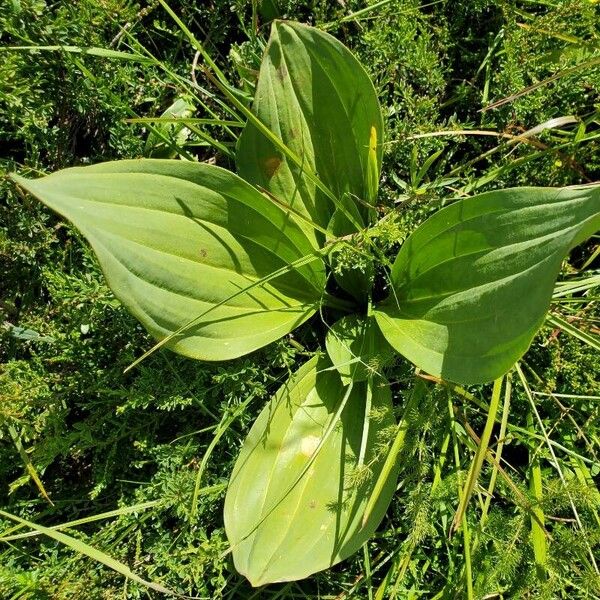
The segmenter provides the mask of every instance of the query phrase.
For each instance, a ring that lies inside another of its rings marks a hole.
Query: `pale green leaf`
[[[524,354],[543,321],[562,262],[569,250],[600,228],[600,187],[587,186],[578,188],[521,188],[490,192],[458,201],[438,212],[415,231],[403,245],[393,266],[390,297],[375,313],[382,331],[393,347],[427,372],[455,382],[474,383],[488,382],[503,375]]]
[[[177,148],[183,145],[189,136],[190,132],[183,121],[193,115],[195,109],[194,105],[184,98],[179,98],[162,113],[161,117],[175,119],[174,121],[156,121],[153,130],[151,130],[146,141],[144,152],[144,156],[155,158],[174,158],[177,154]],[[173,140],[173,146],[168,146],[165,140]]]
[[[91,243],[113,292],[153,335],[163,339],[185,328],[168,342],[168,348],[185,355],[205,360],[223,360],[246,354],[283,336],[311,316],[318,307],[325,283],[323,260],[315,256],[311,242],[285,211],[232,173],[211,165],[169,160],[132,160],[64,170],[37,180],[13,177],[24,188],[71,221]],[[291,270],[286,265],[309,255],[309,263]],[[281,268],[283,274],[266,282],[262,280]]]
[[[368,317],[356,315],[349,315],[336,322],[327,333],[326,340],[326,349],[332,363],[336,368],[340,375],[344,384],[348,384],[352,381],[364,381],[370,376],[378,374],[381,368],[390,361],[394,352],[380,331],[373,317]]]
[[[382,117],[375,90],[366,72],[350,51],[329,34],[295,22],[275,21],[272,26],[270,39],[262,62],[253,109],[258,118],[296,155],[302,158],[304,166],[318,175],[320,179],[347,208],[357,204],[365,225],[368,220],[369,212],[364,203],[371,203],[375,200],[381,164],[383,129]],[[294,164],[252,124],[248,123],[240,138],[237,153],[238,172],[248,181],[264,188],[323,227],[327,226],[334,210],[331,202],[302,171],[302,167]]]
[[[232,549],[236,569],[255,585],[300,579],[335,564],[355,552],[370,537],[381,520],[395,490],[396,469],[390,476],[369,521],[361,527],[363,512],[383,462],[377,451],[378,444],[388,442],[387,435],[395,423],[389,388],[382,378],[373,378],[367,442],[362,445],[367,382],[357,383],[351,388],[344,388],[338,375],[327,358],[313,358],[296,372],[262,411],[244,443],[230,480],[224,512],[226,530]],[[364,461],[360,463],[361,448],[364,452]],[[334,420],[336,413],[340,413],[339,422]]]

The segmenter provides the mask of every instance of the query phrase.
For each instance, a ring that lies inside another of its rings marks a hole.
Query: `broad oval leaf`
[[[383,336],[373,317],[353,315],[348,315],[335,323],[328,332],[326,338],[326,347],[328,355],[333,365],[339,373],[345,386],[352,381],[364,381],[370,376],[378,375],[381,368],[390,361],[394,354],[394,351]]]
[[[355,552],[372,534],[381,520],[395,490],[397,470],[392,472],[365,527],[360,526],[363,513],[384,461],[377,453],[379,444],[386,441],[395,422],[388,383],[380,378],[371,380],[371,410],[366,444],[362,444],[367,388],[367,382],[355,384],[350,390],[338,422],[333,421],[348,391],[327,359],[315,357],[306,363],[280,389],[258,417],[245,441],[231,476],[224,509],[226,533],[231,544],[235,568],[254,585],[301,579],[337,563]],[[370,477],[363,478],[365,469],[370,469]],[[360,467],[361,446],[365,460]]]
[[[263,346],[286,334],[313,314],[318,306],[325,282],[322,258],[315,256],[311,242],[286,212],[234,174],[211,165],[169,160],[129,160],[69,169],[35,180],[12,176],[20,185],[73,223],[90,242],[96,253],[108,282],[115,294],[154,336],[164,338],[185,327],[168,342],[168,347],[181,354],[205,360],[223,360],[240,356]],[[268,279],[276,271],[280,276]]]
[[[542,323],[549,307],[552,291],[563,260],[571,248],[584,240],[600,228],[600,187],[560,188],[521,188],[490,192],[458,201],[435,214],[416,230],[402,246],[392,269],[391,284],[393,291],[390,297],[375,313],[380,328],[392,346],[418,366],[431,374],[462,383],[481,383],[494,380],[510,369],[525,352]]]
[[[293,163],[249,121],[239,139],[236,160],[239,174],[252,183],[266,189],[282,201],[323,227],[327,227],[334,210],[331,202],[303,172],[303,167],[311,170],[353,215],[355,202],[364,223],[368,222],[369,210],[364,203],[373,203],[376,197],[382,156],[383,121],[376,93],[369,77],[362,66],[346,47],[329,34],[295,22],[276,21],[272,25],[270,39],[263,58],[252,110],[263,124],[302,160],[300,166]]]

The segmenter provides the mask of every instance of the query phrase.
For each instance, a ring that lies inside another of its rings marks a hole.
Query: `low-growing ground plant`
[[[292,21],[274,21],[261,64],[252,111],[232,92],[218,68],[205,74],[247,121],[234,152],[238,175],[219,167],[189,160],[125,160],[63,170],[36,180],[13,175],[14,182],[73,223],[90,242],[113,293],[159,342],[135,364],[160,347],[203,361],[222,361],[246,355],[281,338],[318,313],[328,325],[322,351],[299,368],[264,407],[249,433],[230,476],[224,510],[225,526],[236,568],[255,585],[301,579],[333,565],[357,551],[376,531],[395,491],[408,424],[426,402],[422,385],[416,384],[398,422],[384,368],[400,356],[414,364],[426,378],[458,384],[494,383],[488,416],[453,525],[459,527],[481,471],[503,391],[510,393],[505,375],[525,353],[544,321],[564,257],[600,228],[600,185],[559,188],[515,187],[454,199],[419,226],[402,244],[393,262],[387,258],[399,240],[389,233],[395,212],[382,212],[377,203],[384,139],[383,117],[373,84],[360,63],[338,40],[323,31]],[[535,558],[543,569],[543,513],[532,507]],[[534,497],[540,480],[537,471],[531,480]]]
[[[598,235],[575,248],[563,263],[545,322],[528,350],[506,377],[486,451],[486,427],[495,404],[492,384],[460,386],[428,375],[400,357],[379,369],[388,380],[401,435],[396,493],[376,533],[351,558],[302,580],[253,588],[235,570],[221,514],[229,477],[244,438],[266,402],[297,367],[323,351],[327,332],[343,313],[327,306],[282,339],[235,360],[213,362],[192,360],[169,351],[156,352],[123,372],[153,340],[110,292],[93,251],[73,227],[2,176],[0,192],[0,509],[0,596],[19,599],[52,597],[57,600],[161,597],[147,585],[153,581],[181,595],[217,598],[305,598],[374,599],[427,597],[588,598],[599,595],[599,481]],[[0,142],[0,172],[35,178],[64,167],[132,157],[182,157],[234,169],[235,146],[246,118],[203,73],[213,58],[229,90],[250,109],[272,17],[315,24],[350,47],[372,77],[382,109],[385,130],[377,212],[383,220],[373,241],[382,252],[381,264],[392,264],[403,241],[427,218],[454,199],[504,187],[576,185],[599,180],[598,132],[600,4],[582,0],[547,2],[485,0],[425,3],[413,0],[323,2],[310,0],[175,2],[156,1],[143,6],[119,0],[52,3],[40,0],[0,3]],[[381,301],[387,275],[381,267],[372,296]],[[336,271],[361,262],[337,252]],[[366,480],[369,469],[357,469],[348,474],[348,484]],[[470,472],[481,455],[485,460],[478,475]],[[58,541],[39,526],[66,534]],[[341,297],[331,274],[327,290]],[[385,454],[395,432],[391,430],[380,450]],[[421,399],[409,411],[414,391]]]

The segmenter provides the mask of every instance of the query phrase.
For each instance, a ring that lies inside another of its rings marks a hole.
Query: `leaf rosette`
[[[503,375],[523,356],[546,315],[556,278],[569,251],[600,228],[600,186],[559,189],[525,188],[494,191],[458,200],[434,214],[404,242],[388,275],[389,298],[373,306],[371,295],[373,270],[336,272],[333,249],[352,244],[353,236],[374,224],[383,145],[383,119],[373,84],[356,58],[335,38],[314,28],[291,22],[275,21],[265,53],[248,122],[239,139],[236,158],[239,175],[211,165],[172,160],[130,160],[69,169],[33,181],[13,175],[15,182],[73,223],[91,243],[112,290],[134,316],[165,346],[188,357],[216,361],[243,356],[289,333],[325,306],[357,309],[331,325],[325,340],[326,355],[311,359],[297,371],[264,408],[245,440],[231,478],[225,504],[225,525],[237,569],[255,585],[302,578],[333,565],[356,551],[377,528],[395,491],[398,472],[397,446],[406,429],[395,424],[390,390],[382,371],[397,351],[429,374],[460,383],[486,383]],[[398,432],[391,452],[389,431]]]

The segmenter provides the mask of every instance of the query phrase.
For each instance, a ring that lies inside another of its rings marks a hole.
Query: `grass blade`
[[[21,458],[22,459],[27,472],[44,498],[44,499],[48,501],[50,505],[55,506],[49,497],[41,480],[36,470],[22,444],[21,439],[14,427],[10,424],[8,427],[9,433]]]
[[[409,418],[410,412],[415,409],[426,390],[425,382],[419,379],[416,383],[412,393],[406,405],[404,414],[398,425],[395,438],[386,458],[381,472],[374,487],[373,492],[366,506],[362,521],[363,526],[366,524],[376,504],[388,478],[394,467],[397,458],[404,445],[408,429]]]
[[[553,448],[543,422],[534,402],[530,387],[520,366],[517,363],[516,368],[526,395],[530,403],[534,415],[546,442],[549,451],[552,457],[552,463],[557,472],[564,487],[567,488],[567,483],[564,474]],[[585,532],[583,525],[571,494],[567,491],[572,511],[579,529],[583,532]],[[586,546],[589,553],[592,565],[596,574],[600,574],[594,553],[586,538],[584,538],[586,541]]]
[[[32,522],[6,512],[0,509],[0,515],[10,520],[20,523],[65,545],[78,553],[86,556],[104,565],[127,578],[148,588],[164,594],[175,595],[172,591],[159,584],[145,580],[136,574],[125,564],[111,557],[105,553],[80,540],[58,531]]]
[[[479,110],[479,112],[485,112],[494,109],[511,102],[540,88],[564,76],[567,76],[587,68],[593,67],[600,64],[600,58],[595,58],[579,64],[573,67],[562,70],[543,80],[527,87],[516,93],[495,102]]]
[[[0,47],[0,51],[26,51],[30,52],[45,51],[56,52],[60,51],[75,54],[85,54],[104,58],[125,60],[143,63],[150,63],[149,59],[139,54],[119,51],[96,47],[67,46],[56,45],[52,46],[10,46]]]
[[[539,457],[535,453],[531,459],[530,478],[529,487],[535,502],[531,509],[536,518],[531,517],[531,534],[537,577],[542,581],[546,579],[546,571],[547,555],[546,538],[543,526],[545,522],[544,513],[540,504],[542,497],[543,490],[542,485],[542,477]],[[533,430],[533,419],[530,411],[528,418],[528,427]]]
[[[457,516],[460,512],[460,521],[457,521],[462,527],[463,535],[464,569],[468,600],[473,600],[474,596],[471,556],[470,532],[466,516],[466,510],[459,509],[456,514]],[[461,490],[461,479],[460,456],[456,422],[454,418],[454,409],[450,393],[448,393],[448,405],[453,444],[455,464],[458,477],[457,478],[459,503],[459,507],[464,505],[466,507],[468,501],[465,501],[465,493],[467,486]],[[481,441],[477,449],[482,447]],[[457,522],[455,516],[455,523]]]
[[[576,327],[561,317],[555,314],[549,314],[547,320],[550,324],[562,330],[576,338],[584,342],[592,348],[600,352],[600,337],[592,335]]]
[[[59,530],[70,528],[104,519],[116,517],[134,512],[142,511],[160,504],[160,500],[154,500],[109,511],[52,526],[48,529]],[[42,531],[34,530],[23,533],[7,535],[0,535],[0,541],[8,542],[36,536],[42,534]],[[22,523],[15,527],[15,529],[20,529],[26,526]]]
[[[471,465],[465,486],[461,495],[460,503],[453,522],[453,530],[457,531],[465,515],[467,506],[473,492],[485,458],[498,409],[501,392],[503,377],[494,381],[492,395],[486,423],[474,458]]]

